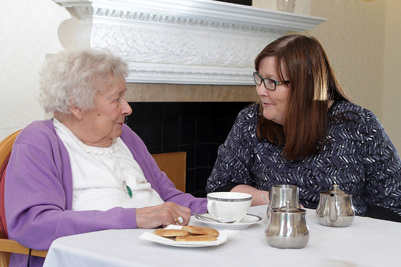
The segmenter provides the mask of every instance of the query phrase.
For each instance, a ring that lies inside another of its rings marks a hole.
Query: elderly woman
[[[356,214],[400,220],[401,210],[401,162],[398,153],[378,120],[372,112],[351,102],[342,89],[337,80],[321,45],[315,38],[299,35],[290,35],[278,39],[262,50],[255,60],[255,68],[254,79],[260,103],[248,107],[240,112],[224,144],[219,147],[217,160],[207,183],[206,191],[229,191],[246,192],[253,195],[253,205],[265,204],[261,195],[268,195],[267,191],[275,184],[288,184],[297,185],[300,189],[300,203],[307,208],[316,208],[319,201],[319,193],[332,189],[333,184],[338,184],[340,189],[352,195]]]
[[[109,229],[152,228],[174,224],[187,225],[190,219],[191,212],[202,213],[206,211],[206,199],[195,198],[178,190],[164,173],[160,170],[140,138],[124,124],[125,118],[133,112],[125,99],[126,85],[127,65],[118,58],[106,52],[94,51],[66,51],[53,56],[44,67],[41,73],[41,98],[46,112],[54,112],[54,117],[49,120],[33,122],[20,133],[14,144],[6,175],[5,199],[6,215],[9,237],[30,248],[42,250],[47,250],[54,239],[64,236]],[[25,255],[12,255],[11,263],[20,266],[28,260]],[[41,265],[43,259],[31,257],[31,265]]]

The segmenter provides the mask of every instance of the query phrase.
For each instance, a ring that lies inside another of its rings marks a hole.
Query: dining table
[[[266,241],[265,232],[267,225],[267,205],[250,207],[248,214],[261,219],[245,225],[209,223],[192,216],[189,225],[212,227],[227,235],[226,241],[217,245],[203,246],[176,246],[152,241],[142,238],[153,234],[154,229],[135,229],[107,230],[57,238],[52,244],[45,260],[44,267],[94,266],[98,267],[161,266],[165,267],[200,266],[204,267],[219,266],[241,267],[250,266],[309,266],[325,266],[330,267],[345,266],[349,267],[360,266],[366,267],[401,266],[401,223],[358,216],[355,216],[353,223],[347,227],[331,227],[320,225],[316,217],[316,211],[312,209],[306,209],[306,220],[309,230],[309,240],[305,248],[291,249],[282,249],[273,247]]]

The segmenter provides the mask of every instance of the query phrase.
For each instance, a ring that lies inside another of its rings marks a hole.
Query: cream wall
[[[383,119],[382,121],[386,130],[392,139],[400,154],[401,152],[401,106],[400,102],[401,98],[401,31],[401,1],[397,0],[387,0],[386,15],[385,43],[384,66],[384,78],[383,107]]]
[[[1,109],[0,116],[0,140],[15,131],[24,127],[32,121],[37,120],[44,119],[45,115],[37,100],[39,92],[38,78],[39,78],[38,72],[45,59],[46,54],[54,53],[63,49],[58,38],[58,25],[71,16],[67,11],[50,0],[0,0],[0,93],[1,91],[0,104]]]
[[[316,37],[321,41],[344,88],[355,102],[373,111],[382,123],[388,134],[399,152],[401,152],[401,106],[398,102],[401,97],[401,70],[399,66],[401,59],[401,16],[401,0],[311,0],[311,15],[325,17],[328,21],[311,30],[310,34]]]
[[[401,76],[399,64],[401,58],[400,45],[400,22],[401,0],[297,0],[296,13],[328,18],[328,20],[309,32],[321,41],[344,88],[357,103],[366,107],[374,112],[382,122],[399,151],[401,151],[401,122],[399,118],[401,106],[397,101],[401,96],[399,88]],[[17,130],[24,127],[33,120],[44,119],[46,116],[37,102],[38,92],[38,72],[47,54],[51,54],[63,49],[59,40],[64,40],[63,36],[58,36],[58,28],[61,23],[71,17],[67,11],[50,0],[0,0],[0,88],[1,92],[0,105],[1,109],[0,118],[0,139]],[[275,0],[254,0],[254,6],[263,8],[276,9]]]
[[[312,0],[311,11],[311,15],[325,17],[329,20],[312,30],[311,29],[310,34],[318,38],[324,47],[343,87],[353,100],[359,104],[372,110],[379,118],[383,118],[383,94],[384,72],[385,32],[386,6],[387,1],[377,0],[373,1],[353,0],[343,0],[339,1],[325,0]]]

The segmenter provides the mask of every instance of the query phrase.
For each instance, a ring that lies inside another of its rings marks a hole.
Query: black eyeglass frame
[[[269,78],[263,78],[258,72],[254,72],[253,75],[254,81],[256,85],[261,85],[263,83],[264,86],[267,90],[274,91],[276,90],[278,84],[279,85],[283,84],[288,85],[290,82],[288,80],[284,81],[277,81],[273,79]],[[266,80],[270,81],[274,83],[274,87],[275,88],[271,89],[266,86],[265,80]],[[258,76],[260,79],[260,83],[258,84],[256,80],[256,76]]]

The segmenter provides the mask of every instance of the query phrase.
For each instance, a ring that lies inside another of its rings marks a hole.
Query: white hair
[[[87,110],[94,107],[94,99],[98,89],[94,85],[96,77],[106,77],[109,75],[126,77],[128,73],[127,64],[118,57],[113,55],[107,51],[90,50],[70,51],[66,50],[56,54],[46,61],[40,73],[40,86],[41,92],[40,97],[40,101],[46,112],[53,112],[58,111],[67,114],[71,114],[69,106],[73,105],[83,110]]]

